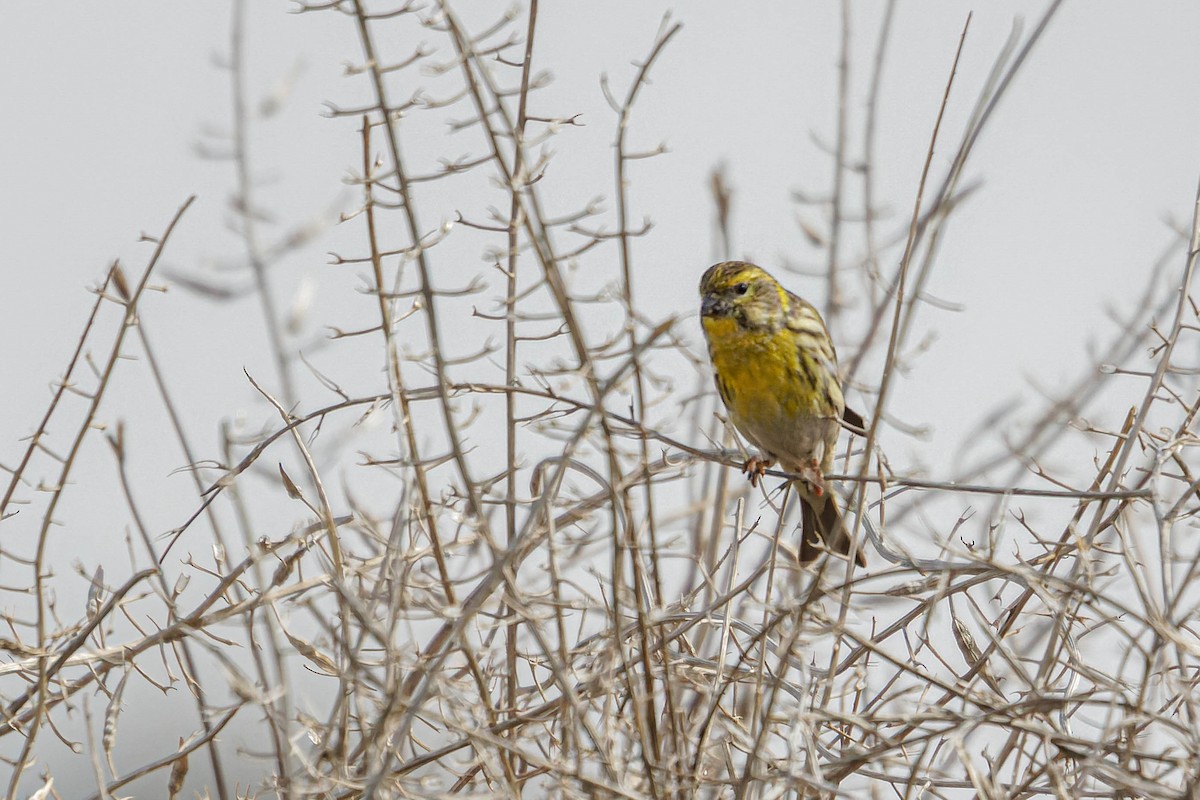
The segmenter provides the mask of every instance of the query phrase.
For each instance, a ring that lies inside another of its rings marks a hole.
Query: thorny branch
[[[639,283],[653,219],[636,220],[643,162],[638,110],[653,102],[681,26],[666,20],[633,68],[602,82],[614,114],[611,203],[561,208],[551,152],[572,147],[583,117],[546,99],[538,3],[485,20],[451,2],[379,4],[341,0],[301,5],[356,35],[363,57],[345,72],[369,93],[332,114],[358,119],[352,184],[359,206],[342,216],[348,244],[329,269],[361,269],[362,319],[337,321],[318,358],[287,356],[256,185],[241,21],[233,34],[239,236],[251,262],[282,395],[259,382],[253,422],[226,425],[213,458],[188,429],[143,308],[148,280],[190,200],[176,213],[135,286],[113,265],[45,413],[14,467],[0,507],[0,572],[15,598],[1,645],[8,797],[31,793],[53,737],[91,757],[98,798],[153,785],[180,794],[189,754],[203,748],[209,764],[189,767],[198,795],[352,798],[452,794],[666,798],[796,796],[1193,796],[1200,762],[1199,645],[1192,622],[1200,605],[1200,551],[1189,532],[1200,509],[1195,420],[1200,411],[1200,376],[1183,362],[1200,332],[1191,283],[1200,249],[1200,195],[1181,272],[1155,271],[1102,358],[1113,367],[1088,372],[976,465],[913,476],[892,468],[889,396],[945,232],[968,194],[964,165],[1060,4],[1053,2],[1029,37],[1011,39],[982,90],[945,175],[936,175],[930,144],[912,216],[893,230],[876,212],[879,103],[895,3],[883,9],[859,149],[852,4],[843,2],[829,234],[821,236],[826,285],[856,390],[877,402],[865,443],[856,439],[830,479],[851,486],[870,567],[849,570],[832,556],[801,569],[785,491],[756,492],[727,473],[744,461],[718,418],[706,367],[681,323],[654,315]],[[75,468],[112,385],[148,365],[196,490],[163,524],[145,499],[151,479],[130,468],[140,417],[120,418],[107,435],[131,539],[128,568],[114,557],[78,573],[89,597],[72,606],[59,554],[70,536],[113,534],[59,523],[60,500],[88,476]],[[178,710],[180,733],[139,754],[118,734],[149,717],[147,694]],[[722,169],[713,177],[720,257],[731,256],[733,193]],[[1044,454],[1071,444],[1101,454],[1054,470]],[[98,731],[75,711],[103,695],[106,709]],[[1155,342],[1153,370],[1130,362],[1143,341]],[[856,282],[868,287],[868,307],[840,303]],[[303,391],[301,360],[329,399]],[[446,147],[431,157],[420,136],[433,130]],[[248,790],[231,765],[257,770]],[[846,176],[861,168],[864,191],[857,196]],[[135,362],[126,335],[134,327],[142,347]],[[1096,421],[1077,419],[1085,395]],[[701,389],[680,391],[679,372]]]

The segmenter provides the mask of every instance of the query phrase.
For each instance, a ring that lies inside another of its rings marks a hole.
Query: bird
[[[762,268],[746,261],[725,261],[707,268],[700,281],[701,319],[718,392],[734,428],[761,452],[745,461],[743,469],[754,487],[773,463],[801,477],[794,481],[802,503],[800,563],[815,561],[824,548],[848,556],[852,542],[833,493],[825,486],[824,475],[832,470],[838,434],[843,425],[862,434],[866,429],[862,416],[845,405],[834,345],[820,313],[811,303],[789,291]],[[861,548],[853,555],[860,566],[867,565]]]

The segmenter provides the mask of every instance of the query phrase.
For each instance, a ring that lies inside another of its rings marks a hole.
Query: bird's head
[[[780,319],[783,306],[782,288],[765,270],[747,262],[731,261],[717,264],[709,268],[702,277],[699,289],[701,296],[701,319],[705,321],[732,318],[751,328],[770,327]]]

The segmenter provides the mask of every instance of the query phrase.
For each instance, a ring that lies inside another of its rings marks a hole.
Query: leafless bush
[[[862,125],[851,125],[843,61],[832,187],[803,208],[810,236],[826,250],[826,311],[838,335],[848,383],[872,402],[870,432],[847,449],[840,478],[871,565],[864,571],[830,558],[804,570],[795,564],[795,513],[783,490],[753,491],[730,469],[743,459],[720,420],[705,361],[680,320],[658,316],[635,279],[647,262],[634,243],[649,227],[629,210],[638,160],[656,154],[630,142],[640,96],[679,27],[666,20],[635,69],[604,83],[613,111],[611,199],[563,212],[548,176],[551,140],[578,120],[538,103],[538,4],[489,24],[464,22],[452,3],[381,5],[335,0],[303,7],[357,31],[363,55],[349,70],[370,90],[367,103],[330,111],[358,126],[357,207],[340,222],[354,247],[333,262],[368,274],[369,322],[333,327],[321,353],[334,362],[369,365],[375,388],[348,388],[304,360],[270,282],[272,264],[319,233],[307,222],[277,234],[256,202],[238,26],[232,44],[236,121],[226,154],[237,171],[236,226],[275,362],[274,375],[246,375],[260,399],[261,427],[227,425],[219,453],[190,441],[138,311],[191,201],[180,206],[144,266],[111,266],[55,395],[4,491],[0,572],[10,593],[3,688],[8,796],[56,794],[53,778],[88,770],[99,798],[143,794],[346,798],[448,795],[649,797],[900,796],[1195,796],[1200,747],[1195,691],[1200,645],[1193,630],[1199,551],[1189,533],[1200,501],[1192,428],[1200,403],[1194,366],[1200,311],[1189,294],[1200,226],[1180,234],[1100,361],[1044,409],[1009,425],[1003,451],[927,480],[892,472],[884,445],[891,378],[920,347],[911,336],[942,237],[971,186],[962,182],[975,142],[1056,8],[1001,54],[965,131],[949,132],[932,119],[929,152],[959,144],[947,174],[924,172],[907,220],[879,218],[874,180],[875,101],[894,3],[887,6]],[[124,426],[102,414],[104,394],[130,368],[152,373],[197,497],[165,534],[145,520]],[[128,520],[128,552],[74,577],[50,556],[72,537],[100,534],[55,527],[58,502],[87,476],[72,470],[84,446],[106,440]],[[720,169],[712,177],[718,249],[729,253],[732,189]],[[1101,450],[1053,474],[1041,465],[1048,452]],[[214,297],[228,288],[182,273],[175,281]],[[1148,345],[1154,358],[1148,373],[1119,367]],[[59,603],[79,584],[91,586],[85,605]]]

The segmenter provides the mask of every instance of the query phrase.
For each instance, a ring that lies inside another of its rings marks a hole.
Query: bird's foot
[[[774,462],[770,459],[765,459],[758,456],[753,456],[744,463],[742,470],[747,476],[752,486],[756,488],[763,477],[765,476],[766,470],[772,466]]]
[[[813,494],[817,497],[824,495],[825,491],[824,478],[816,457],[810,459],[809,463],[801,467],[799,474],[804,481],[810,486]]]

